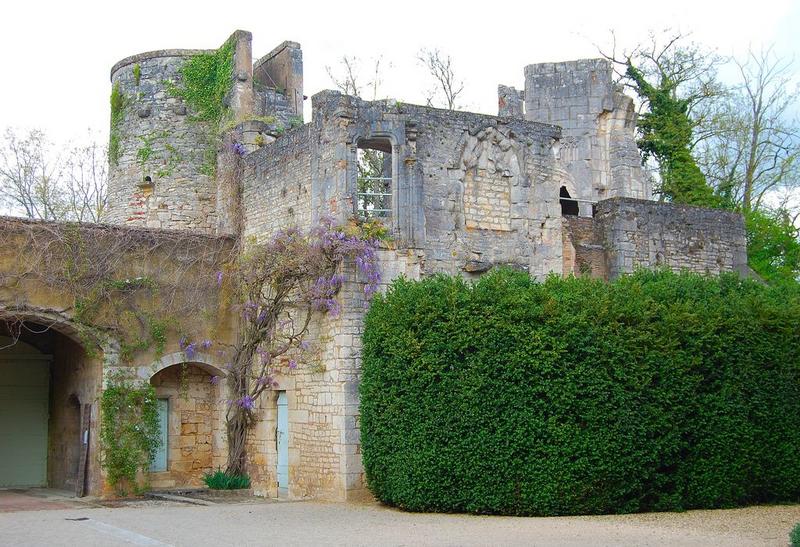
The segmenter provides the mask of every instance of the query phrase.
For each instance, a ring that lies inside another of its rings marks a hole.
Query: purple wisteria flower
[[[222,286],[224,276],[222,271],[218,271],[217,273],[216,271],[216,278],[217,286],[220,287]]]
[[[236,401],[237,405],[247,410],[252,410],[255,406],[255,400],[249,395],[245,395]]]
[[[190,343],[183,349],[185,355],[186,355],[187,359],[191,360],[195,357],[197,349],[195,344],[194,343]]]
[[[231,150],[236,154],[240,156],[244,156],[247,152],[246,148],[245,147],[242,143],[237,142],[233,142],[231,146]]]
[[[267,375],[265,376],[259,377],[255,383],[259,386],[269,385],[271,384],[273,380],[271,376]]]
[[[218,385],[220,381],[220,377],[217,375],[213,375],[210,380],[211,384],[214,385]]]
[[[293,370],[297,368],[297,361],[294,359],[290,359],[288,363],[288,366],[290,370]]]
[[[200,345],[202,349],[207,350],[213,345],[213,342],[210,340],[206,339],[202,341]]]

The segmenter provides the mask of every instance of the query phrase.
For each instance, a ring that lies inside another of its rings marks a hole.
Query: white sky
[[[326,1],[238,2],[111,0],[101,2],[21,0],[4,2],[0,16],[0,127],[44,128],[55,141],[81,137],[89,127],[99,131],[104,139],[108,124],[109,69],[117,60],[136,53],[165,48],[217,48],[235,28],[253,32],[254,59],[262,56],[283,40],[299,41],[303,47],[306,96],[333,87],[324,69],[344,54],[369,58],[380,54],[394,65],[384,78],[383,94],[405,102],[422,102],[428,83],[414,56],[421,47],[437,47],[453,57],[456,71],[467,82],[463,101],[474,111],[495,114],[497,83],[522,87],[525,64],[598,56],[594,44],[607,42],[613,27],[621,44],[630,46],[647,37],[647,31],[673,27],[692,34],[694,39],[725,54],[742,53],[750,46],[774,45],[775,53],[795,60],[793,72],[800,73],[800,0],[723,1],[669,0],[664,2],[602,1],[446,2],[406,0],[395,2]]]

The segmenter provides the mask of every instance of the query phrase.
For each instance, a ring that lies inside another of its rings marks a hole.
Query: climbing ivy
[[[233,57],[235,41],[230,38],[223,46],[213,52],[196,55],[187,60],[181,68],[182,83],[178,85],[170,81],[165,82],[168,91],[171,95],[182,98],[193,112],[189,119],[196,122],[206,122],[212,125],[207,137],[208,143],[200,173],[213,177],[216,173],[217,144],[228,109],[225,98],[230,89],[233,76],[234,61]]]
[[[109,145],[108,152],[109,160],[112,165],[117,166],[119,161],[120,153],[120,140],[119,127],[124,118],[124,112],[127,101],[125,96],[120,89],[119,82],[114,82],[110,98],[111,114],[111,124],[109,136]]]
[[[629,62],[627,68],[626,75],[633,83],[634,90],[643,99],[648,101],[649,111],[640,116],[637,126],[640,136],[637,144],[645,160],[653,156],[658,162],[661,179],[658,191],[664,198],[674,202],[714,207],[720,203],[691,154],[691,147],[694,124],[689,115],[689,101],[676,96],[675,89],[678,84],[664,74],[655,86],[647,80],[642,71]]]
[[[145,382],[136,382],[121,375],[111,378],[101,397],[101,422],[100,435],[103,452],[102,464],[107,473],[108,481],[119,495],[125,495],[132,490],[136,493],[144,487],[137,480],[137,473],[146,471],[155,452],[160,445],[158,421],[157,401],[154,388]]]
[[[220,123],[227,110],[224,100],[231,86],[233,71],[233,55],[235,42],[231,39],[214,52],[200,54],[192,57],[185,62],[181,69],[182,85],[178,86],[173,85],[168,88],[172,94],[182,98],[194,112],[192,119],[209,122]]]
[[[152,145],[153,145],[154,137],[145,135],[139,137],[142,142],[142,146],[137,150],[136,157],[139,164],[142,169],[143,169],[151,157],[153,156],[154,152]]]
[[[140,85],[141,75],[141,67],[137,62],[133,67],[133,72],[135,84],[137,87]]]

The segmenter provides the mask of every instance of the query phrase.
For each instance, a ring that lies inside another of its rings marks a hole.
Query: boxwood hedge
[[[474,285],[457,278],[439,276],[416,282],[397,280],[384,297],[376,297],[367,315],[363,340],[363,377],[360,387],[363,460],[370,489],[380,501],[409,510],[536,515],[589,514],[727,507],[745,504],[800,500],[800,292],[796,286],[770,287],[728,275],[720,277],[642,271],[610,283],[583,278],[552,278],[539,284],[523,273],[500,270],[483,277]]]

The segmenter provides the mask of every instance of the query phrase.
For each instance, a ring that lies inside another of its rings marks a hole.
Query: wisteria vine
[[[235,297],[240,323],[236,345],[214,348],[230,362],[225,366],[230,397],[226,414],[228,445],[227,473],[241,474],[245,473],[247,433],[254,423],[254,412],[262,394],[279,386],[275,375],[294,371],[301,363],[310,361],[317,349],[306,338],[314,314],[340,315],[342,309],[337,296],[346,279],[347,264],[355,265],[356,281],[363,283],[365,302],[378,290],[381,278],[377,252],[378,242],[376,238],[352,227],[337,226],[332,219],[326,218],[306,232],[294,227],[279,231],[266,242],[249,244],[243,251],[237,263],[227,271],[215,272],[217,288],[229,290]],[[189,362],[200,350],[209,351],[214,343],[210,340],[195,342],[185,338],[179,343]],[[210,379],[215,385],[221,381],[217,375]]]

